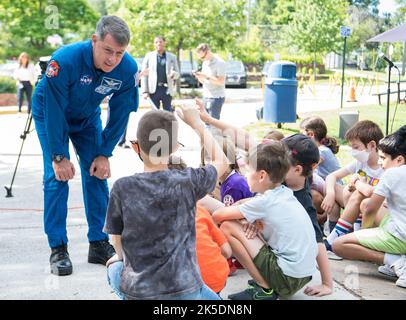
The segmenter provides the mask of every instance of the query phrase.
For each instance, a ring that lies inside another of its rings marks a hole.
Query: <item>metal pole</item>
[[[389,116],[390,98],[390,94],[391,76],[391,71],[392,67],[390,64],[389,67],[388,80],[387,97],[387,102],[386,119],[386,135],[388,135],[389,123]]]
[[[344,37],[343,55],[342,70],[342,76],[341,93],[341,102],[340,107],[342,110],[343,106],[343,102],[344,86],[344,80],[345,62],[346,45],[346,41],[347,37]]]

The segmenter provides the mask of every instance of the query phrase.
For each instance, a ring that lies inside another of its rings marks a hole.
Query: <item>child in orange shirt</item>
[[[231,257],[232,253],[231,247],[222,231],[219,228],[214,222],[209,211],[205,209],[202,205],[197,204],[196,209],[196,249],[197,259],[203,281],[211,289],[218,294],[225,287],[226,281],[230,271],[227,259]],[[187,167],[181,158],[172,155],[169,160],[168,168],[172,170],[183,170]]]

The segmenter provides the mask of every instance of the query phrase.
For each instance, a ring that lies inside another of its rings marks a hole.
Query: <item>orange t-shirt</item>
[[[225,236],[214,222],[209,212],[202,207],[197,206],[196,211],[196,248],[198,264],[200,268],[200,270],[204,283],[216,293],[220,292],[224,288],[229,272],[229,266],[227,260],[221,253],[221,246],[228,241]]]

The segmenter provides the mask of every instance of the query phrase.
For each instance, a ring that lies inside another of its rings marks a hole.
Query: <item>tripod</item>
[[[4,186],[6,190],[6,198],[8,198],[13,197],[12,190],[12,188],[17,171],[25,140],[28,134],[34,130],[34,129],[30,131],[31,126],[32,122],[32,111],[28,113],[28,115],[27,120],[25,125],[24,132],[19,137],[23,140],[22,141],[18,157],[13,175],[10,185],[10,187]],[[41,73],[38,77],[36,84],[37,85],[46,71],[46,68],[48,63],[49,57],[42,57],[41,59],[40,57],[39,65],[41,69]]]
[[[22,152],[25,140],[28,134],[34,130],[34,129],[30,131],[30,129],[32,121],[32,114],[31,111],[28,115],[24,130],[24,132],[19,137],[23,140],[22,141],[17,161],[13,175],[11,182],[10,187],[4,186],[6,190],[7,194],[6,193],[6,198],[13,197],[12,190],[12,188],[17,171],[18,166]]]

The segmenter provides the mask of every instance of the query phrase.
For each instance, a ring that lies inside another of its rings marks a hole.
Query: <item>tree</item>
[[[251,24],[260,25],[268,25],[272,24],[272,16],[274,9],[276,5],[276,0],[256,0],[251,14],[252,19],[251,19],[253,23]]]
[[[245,18],[243,14],[245,0],[211,0],[204,3],[193,0],[123,0],[115,13],[127,21],[132,32],[131,46],[130,51],[134,56],[140,56],[153,49],[153,38],[158,35],[165,36],[168,50],[176,52],[179,60],[181,49],[192,49],[202,42],[209,43],[214,50],[226,49],[234,46],[245,30]]]
[[[21,51],[26,51],[33,56],[45,55],[50,53],[54,50],[47,42],[48,36],[57,34],[62,37],[74,33],[81,38],[90,36],[98,17],[94,10],[90,8],[85,0],[68,0],[70,1],[58,0],[49,1],[43,0],[2,0],[0,3],[0,11],[1,31],[7,31],[10,36],[10,41],[7,50],[7,54],[16,56]]]
[[[339,32],[340,28],[343,24],[346,14],[348,3],[346,0],[301,0],[296,3],[295,11],[292,16],[292,21],[288,29],[288,37],[291,44],[297,46],[302,52],[314,54],[314,65],[316,65],[316,54],[324,54],[332,51],[337,52],[342,43]]]
[[[277,0],[271,16],[270,19],[273,24],[278,25],[288,25],[293,19],[293,13],[295,12],[296,4],[297,0]]]

